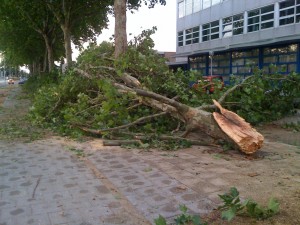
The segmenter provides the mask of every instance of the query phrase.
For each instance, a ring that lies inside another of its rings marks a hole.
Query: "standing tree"
[[[107,23],[107,13],[109,9],[108,6],[110,1],[102,0],[101,1],[97,0],[82,1],[74,0],[46,0],[48,8],[51,10],[56,19],[59,24],[64,36],[64,44],[66,61],[69,67],[72,63],[72,53],[71,42],[78,46],[87,41],[91,40],[95,41],[95,37],[101,33],[102,29],[106,27]]]
[[[160,3],[161,5],[165,5],[166,4],[166,0],[114,0],[114,4],[115,24],[115,57],[117,58],[121,55],[125,53],[127,48],[127,41],[126,20],[126,10],[127,8],[132,9],[137,9],[141,6],[142,2],[150,8],[154,8],[155,4]]]

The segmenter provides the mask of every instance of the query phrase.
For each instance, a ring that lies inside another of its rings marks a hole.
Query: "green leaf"
[[[201,220],[200,216],[196,215],[195,214],[192,218],[192,221],[194,225],[201,225]]]
[[[155,224],[156,225],[167,225],[166,219],[162,216],[160,214],[158,218],[154,220]]]
[[[180,205],[179,207],[181,212],[182,211],[184,213],[186,213],[188,209],[186,206],[187,205]]]
[[[236,211],[232,208],[231,208],[227,210],[222,212],[221,217],[223,219],[228,220],[226,221],[231,221],[236,215]]]
[[[279,205],[280,205],[278,201],[274,198],[271,198],[269,201],[268,206],[268,210],[269,210],[275,214],[279,212]]]

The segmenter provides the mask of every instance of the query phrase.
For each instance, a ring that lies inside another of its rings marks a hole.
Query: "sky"
[[[154,49],[160,51],[176,51],[176,0],[167,0],[165,7],[158,4],[153,8],[151,9],[144,5],[132,15],[128,10],[127,15],[127,35],[132,34],[131,36],[128,36],[128,40],[130,40],[135,36],[139,35],[142,30],[150,29],[154,26],[157,26],[157,31],[152,37],[155,43]],[[102,34],[97,38],[99,44],[103,41],[109,41],[109,38],[113,35],[114,31],[114,17],[109,16],[109,24],[108,29],[103,30]],[[77,57],[78,53],[74,52],[74,56]]]

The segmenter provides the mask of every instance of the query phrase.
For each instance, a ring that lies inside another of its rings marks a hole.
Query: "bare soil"
[[[193,164],[188,158],[170,157],[166,160],[156,160],[163,155],[193,155],[205,160],[205,168],[212,171],[221,169],[235,171],[235,173],[223,173],[221,178],[229,185],[221,186],[217,193],[214,193],[215,201],[220,204],[217,194],[222,194],[229,190],[229,187],[237,187],[240,193],[241,199],[250,198],[263,205],[267,205],[268,200],[273,196],[280,202],[280,212],[273,217],[266,220],[260,221],[251,218],[239,216],[229,223],[220,219],[220,212],[216,210],[210,214],[205,216],[206,221],[210,224],[245,224],[300,225],[300,133],[293,130],[285,129],[278,125],[271,124],[267,124],[256,128],[264,135],[265,139],[263,148],[254,154],[249,156],[234,150],[229,150],[225,151],[220,148],[214,147],[203,147],[195,146],[191,148],[179,150],[179,151],[163,153],[156,149],[146,152],[141,151],[137,149],[133,150],[138,156],[150,159],[149,155],[153,155],[157,156],[153,164],[168,173],[170,169],[163,164],[166,162],[184,170],[189,171],[196,169],[198,165]],[[8,87],[0,87],[0,121],[2,125],[9,121],[14,120],[18,121],[20,127],[30,127],[24,118],[28,110],[24,110],[25,105],[29,106],[28,100],[19,99],[18,102],[25,102],[22,107],[14,106],[14,109],[3,107],[3,101],[8,96],[9,92],[18,90],[17,86],[12,86]],[[197,172],[194,177],[191,179],[191,187],[196,188],[193,184],[197,183]],[[80,143],[88,148],[92,146],[93,140],[86,143]],[[31,139],[17,136],[15,141],[22,141]],[[10,134],[5,134],[1,133],[0,138],[11,138]],[[184,185],[189,186],[188,182]],[[34,130],[34,127],[29,128]],[[175,178],[180,180],[180,177]]]

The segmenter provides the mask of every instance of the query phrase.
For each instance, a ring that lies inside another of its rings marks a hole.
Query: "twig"
[[[140,123],[146,120],[148,120],[157,117],[167,114],[166,112],[162,112],[153,115],[147,116],[140,118],[135,121],[131,123],[115,127],[111,128],[104,129],[100,130],[92,129],[81,126],[77,126],[77,127],[86,132],[94,134],[99,134],[97,135],[104,133],[102,132],[106,132],[118,130],[122,129],[127,128]]]
[[[40,182],[41,178],[41,175],[37,180],[36,185],[33,191],[32,198],[33,199],[34,199],[36,190]]]

